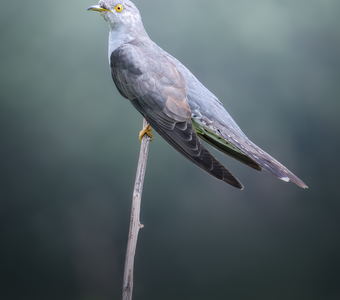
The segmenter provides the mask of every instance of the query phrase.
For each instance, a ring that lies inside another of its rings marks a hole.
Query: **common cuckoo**
[[[120,94],[131,102],[134,107],[141,113],[149,124],[140,134],[140,138],[146,133],[152,137],[150,126],[174,148],[187,159],[211,175],[239,189],[243,189],[243,185],[205,148],[200,138],[224,153],[259,171],[263,169],[268,171],[283,181],[291,181],[303,188],[307,188],[306,184],[280,163],[248,139],[214,94],[213,94],[180,62],[162,49],[150,39],[144,28],[140,13],[134,4],[128,0],[101,0],[98,5],[90,6],[88,10],[99,12],[108,24],[109,28],[109,63],[113,80]]]

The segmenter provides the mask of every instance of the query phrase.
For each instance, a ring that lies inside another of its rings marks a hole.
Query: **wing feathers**
[[[158,125],[153,119],[149,119],[146,115],[146,119],[153,129],[157,132],[176,150],[186,158],[193,163],[208,173],[216,178],[225,182],[239,189],[243,189],[243,186],[238,179],[231,174],[226,168],[213,157],[210,153],[200,142],[196,134],[192,130],[192,140],[188,143],[180,138],[179,127],[175,126],[174,131],[167,131],[163,128]]]

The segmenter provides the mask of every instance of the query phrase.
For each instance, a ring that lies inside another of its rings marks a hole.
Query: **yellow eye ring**
[[[115,10],[120,13],[121,12],[123,11],[123,5],[119,4],[115,6]]]

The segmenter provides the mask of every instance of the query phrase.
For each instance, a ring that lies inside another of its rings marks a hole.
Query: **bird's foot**
[[[151,130],[149,123],[148,125],[144,127],[142,131],[140,131],[139,138],[139,140],[142,140],[143,137],[146,133],[151,139],[152,142],[153,138],[153,137],[151,133],[152,129]]]

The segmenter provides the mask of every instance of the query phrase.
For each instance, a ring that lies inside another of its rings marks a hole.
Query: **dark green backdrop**
[[[216,155],[245,185],[245,191],[240,191],[214,179],[181,157],[156,134],[151,146],[143,197],[141,219],[145,227],[140,234],[136,258],[134,300],[156,300],[219,299],[242,300],[334,300],[340,298],[340,217],[339,177],[340,123],[340,2],[336,0],[182,0],[164,1],[136,0],[150,37],[185,64],[222,102],[248,136],[304,180],[310,188],[304,190],[276,179],[267,172],[259,173],[213,150]],[[132,192],[139,149],[138,133],[142,125],[142,117],[117,92],[110,77],[107,58],[108,27],[98,14],[86,11],[87,7],[96,3],[89,0],[58,1],[19,0],[7,2],[0,10],[0,125],[1,188],[0,193],[0,265],[1,279],[0,298],[4,300],[104,300],[120,298]]]

